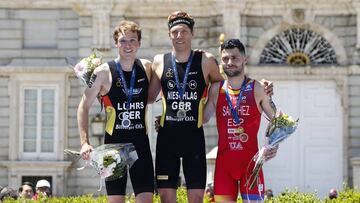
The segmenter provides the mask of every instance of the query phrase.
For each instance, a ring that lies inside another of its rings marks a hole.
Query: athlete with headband
[[[264,194],[264,182],[262,170],[260,172],[260,180],[253,189],[249,190],[245,185],[246,179],[250,174],[253,166],[248,163],[255,163],[251,160],[258,151],[258,144],[257,135],[263,110],[270,119],[273,113],[270,97],[265,93],[263,85],[257,81],[246,76],[244,70],[245,65],[248,59],[246,55],[244,45],[237,39],[231,39],[224,42],[221,46],[221,64],[228,79],[212,84],[209,93],[209,99],[206,105],[204,119],[207,122],[215,111],[219,138],[218,139],[218,150],[215,168],[214,188],[215,202],[236,202],[239,189],[243,202],[259,202],[263,200]],[[265,152],[266,159],[271,159],[276,155],[277,149],[273,149]]]
[[[153,73],[149,91],[149,102],[154,101],[161,88],[162,94],[163,113],[160,119],[160,129],[157,137],[155,166],[156,172],[156,181],[162,203],[176,203],[176,189],[178,185],[181,157],[188,195],[188,203],[195,203],[202,202],[206,180],[206,165],[204,133],[202,125],[203,106],[207,95],[207,86],[210,82],[222,80],[215,58],[209,52],[199,52],[191,50],[191,41],[193,34],[194,21],[192,17],[185,12],[178,11],[171,14],[168,19],[169,36],[172,42],[173,47],[172,52],[155,56],[152,67]]]
[[[203,127],[203,110],[207,96],[208,84],[223,80],[217,63],[213,55],[207,52],[197,51],[193,51],[191,47],[191,41],[194,35],[193,27],[195,23],[193,18],[185,12],[177,11],[168,16],[168,20],[169,36],[173,46],[170,53],[155,55],[152,68],[153,72],[149,90],[149,103],[155,101],[157,95],[161,89],[163,109],[163,113],[160,119],[160,125],[157,138],[155,167],[156,175],[156,181],[159,191],[162,203],[175,203],[181,160],[183,168],[189,203],[198,203],[203,201],[204,191],[206,183],[206,165],[205,142]],[[272,86],[270,85],[270,91],[272,94]]]

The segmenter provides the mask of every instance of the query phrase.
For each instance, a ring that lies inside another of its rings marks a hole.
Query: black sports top
[[[108,62],[112,77],[112,85],[108,93],[102,97],[107,117],[105,135],[105,143],[113,143],[131,141],[129,138],[139,134],[147,134],[146,123],[145,121],[149,82],[144,68],[140,60],[136,58],[133,69],[134,67],[136,70],[135,79],[132,98],[128,110],[126,110],[126,104],[128,100],[127,96],[123,87],[123,82],[117,69],[115,61]],[[130,89],[130,83],[132,71],[123,71],[125,80],[127,85],[127,88]]]
[[[162,100],[163,112],[160,122],[160,124],[163,128],[182,127],[198,128],[202,127],[203,110],[207,95],[207,86],[203,75],[201,63],[202,61],[202,52],[192,52],[194,53],[191,65],[189,71],[184,93],[182,101],[180,99],[180,95],[177,87],[172,65],[172,54],[168,53],[164,55],[164,66],[161,78],[161,83],[163,96]],[[182,86],[183,81],[187,64],[187,62],[183,63],[176,63],[180,85]],[[182,117],[177,116],[180,108],[186,111],[186,116]]]

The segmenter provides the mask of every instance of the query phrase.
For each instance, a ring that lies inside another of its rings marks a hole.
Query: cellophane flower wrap
[[[90,153],[90,158],[85,162],[85,166],[77,169],[82,170],[87,166],[91,166],[97,173],[100,177],[100,187],[99,192],[102,187],[102,182],[105,178],[105,180],[114,180],[123,177],[126,173],[128,168],[130,168],[138,158],[134,145],[131,143],[119,143],[115,144],[104,144],[97,147],[93,149]],[[75,151],[67,149],[64,152],[78,159],[82,158],[81,157],[80,152]]]
[[[291,116],[277,112],[274,117],[270,121],[267,128],[266,133],[266,137],[264,146],[256,153],[252,160],[255,162],[254,167],[250,170],[252,170],[250,177],[247,177],[246,185],[251,189],[253,188],[259,175],[260,170],[265,161],[265,151],[271,149],[278,148],[280,142],[281,142],[287,138],[293,133],[294,133],[297,127],[298,123],[298,119],[294,120]]]
[[[102,57],[100,53],[96,51],[94,51],[91,55],[87,57],[80,60],[73,68],[75,73],[77,77],[78,78],[83,82],[85,86],[87,86],[91,87],[92,84],[91,77],[95,69],[102,64]]]

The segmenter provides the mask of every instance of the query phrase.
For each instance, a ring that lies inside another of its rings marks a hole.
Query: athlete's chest
[[[240,92],[228,92],[228,96],[225,89],[221,89],[218,97],[217,108],[217,115],[223,117],[232,118],[234,113],[236,112],[238,116],[245,118],[254,115],[258,114],[258,109],[254,96],[252,89],[252,87],[248,87],[241,95],[241,99],[240,96]]]
[[[169,91],[175,90],[179,87],[182,88],[183,86],[185,91],[195,91],[198,89],[202,89],[204,86],[203,73],[198,69],[202,67],[191,67],[191,69],[186,73],[186,72],[183,67],[177,69],[176,73],[173,68],[171,66],[169,67],[165,67],[163,75],[161,82],[162,82],[163,89],[165,89]]]

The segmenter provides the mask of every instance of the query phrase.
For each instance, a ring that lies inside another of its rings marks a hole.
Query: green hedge
[[[287,191],[277,196],[270,200],[266,200],[265,202],[270,203],[360,203],[360,192],[353,189],[347,188],[343,190],[345,191],[340,191],[337,199],[329,200],[331,199],[326,198],[323,200],[321,200],[316,197],[316,193],[303,193],[295,191]],[[22,203],[75,203],[107,203],[107,197],[105,196],[94,197],[91,195],[84,195],[86,196],[68,197],[60,197],[44,199],[35,201],[31,200],[12,200],[8,199],[3,201],[5,203],[13,203],[17,202]],[[177,203],[187,203],[186,190],[183,188],[179,188],[177,194]],[[133,196],[127,196],[128,203],[135,203],[135,200]],[[156,203],[160,203],[160,199],[158,195],[154,195],[153,202]],[[208,203],[207,198],[204,198],[204,203]],[[238,203],[243,202],[240,200],[238,200]]]

